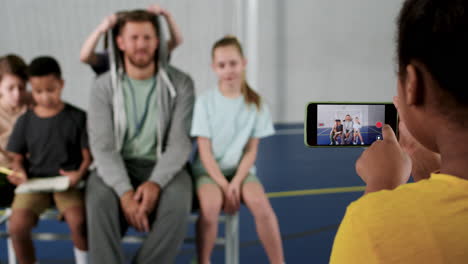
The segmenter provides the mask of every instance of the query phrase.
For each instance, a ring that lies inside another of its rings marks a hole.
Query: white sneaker
[[[364,145],[364,142],[361,142],[361,145]]]

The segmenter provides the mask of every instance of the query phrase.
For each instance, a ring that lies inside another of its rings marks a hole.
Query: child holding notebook
[[[32,89],[32,94],[36,104],[32,109],[25,112],[16,123],[7,146],[7,150],[13,153],[12,167],[15,172],[7,176],[8,180],[15,185],[23,183],[28,179],[63,175],[69,177],[71,188],[63,192],[47,193],[21,193],[15,195],[12,207],[9,230],[16,255],[21,264],[31,264],[36,262],[31,235],[31,230],[36,224],[41,213],[51,206],[52,198],[70,228],[72,239],[75,246],[75,256],[77,264],[87,263],[87,246],[85,222],[85,212],[83,196],[81,191],[73,187],[85,176],[91,161],[86,130],[86,114],[81,110],[62,101],[61,94],[64,84],[61,75],[61,70],[56,60],[50,57],[40,57],[33,60],[28,69],[29,79]]]

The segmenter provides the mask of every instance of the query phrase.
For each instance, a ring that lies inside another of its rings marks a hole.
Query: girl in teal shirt
[[[283,263],[284,259],[278,221],[262,186],[256,175],[254,163],[257,155],[259,139],[274,134],[273,124],[268,108],[262,101],[260,96],[250,88],[245,79],[246,60],[243,55],[241,45],[235,37],[227,36],[215,43],[212,49],[212,67],[219,80],[216,88],[208,91],[197,98],[195,105],[191,135],[197,138],[199,149],[199,156],[195,159],[193,168],[201,211],[200,217],[197,225],[198,235],[198,253],[199,263],[206,264],[210,262],[210,256],[216,240],[219,215],[222,209],[229,214],[234,214],[239,210],[241,201],[247,206],[254,216],[258,234],[271,263]]]

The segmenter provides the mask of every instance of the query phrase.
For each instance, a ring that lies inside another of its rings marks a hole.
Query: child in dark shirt
[[[343,134],[342,136],[343,130],[343,126],[340,119],[336,119],[335,122],[335,123],[330,133],[330,141],[331,141],[330,145],[337,145],[339,144],[338,139],[339,136],[342,141],[343,141]]]
[[[18,185],[32,178],[62,175],[70,177],[70,187],[67,191],[50,193],[24,193],[16,194],[13,202],[9,228],[16,256],[22,264],[31,264],[36,262],[33,245],[31,238],[31,230],[36,224],[41,213],[51,206],[52,199],[70,227],[72,239],[75,246],[75,257],[78,264],[87,263],[87,247],[84,202],[82,192],[74,187],[85,175],[91,162],[91,157],[87,141],[86,124],[86,116],[85,112],[62,101],[61,94],[64,84],[61,75],[61,70],[56,60],[50,57],[40,57],[33,60],[28,70],[33,95],[36,105],[21,116],[16,123],[7,146],[7,150],[13,153],[12,167],[15,173],[8,175],[8,180],[13,184]]]

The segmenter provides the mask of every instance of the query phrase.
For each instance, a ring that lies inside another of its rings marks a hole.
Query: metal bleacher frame
[[[218,237],[216,241],[216,245],[221,245],[225,247],[225,264],[239,264],[239,218],[238,213],[234,215],[222,215],[218,218],[220,223],[224,223],[225,229],[225,237]],[[15,256],[12,243],[8,231],[8,221],[11,214],[11,209],[6,208],[0,216],[0,224],[6,224],[6,232],[0,231],[0,238],[7,238],[8,264],[17,264],[16,256]],[[70,240],[71,238],[69,234],[46,232],[33,232],[33,240],[46,241]],[[122,238],[123,243],[137,244],[142,242],[145,238],[144,236],[127,235]],[[53,209],[49,209],[40,216],[40,220],[50,220],[57,219],[58,211]],[[198,214],[191,214],[189,218],[189,223],[193,223],[197,221],[198,217]],[[193,237],[186,237],[184,243],[188,243],[195,244],[197,240]]]

